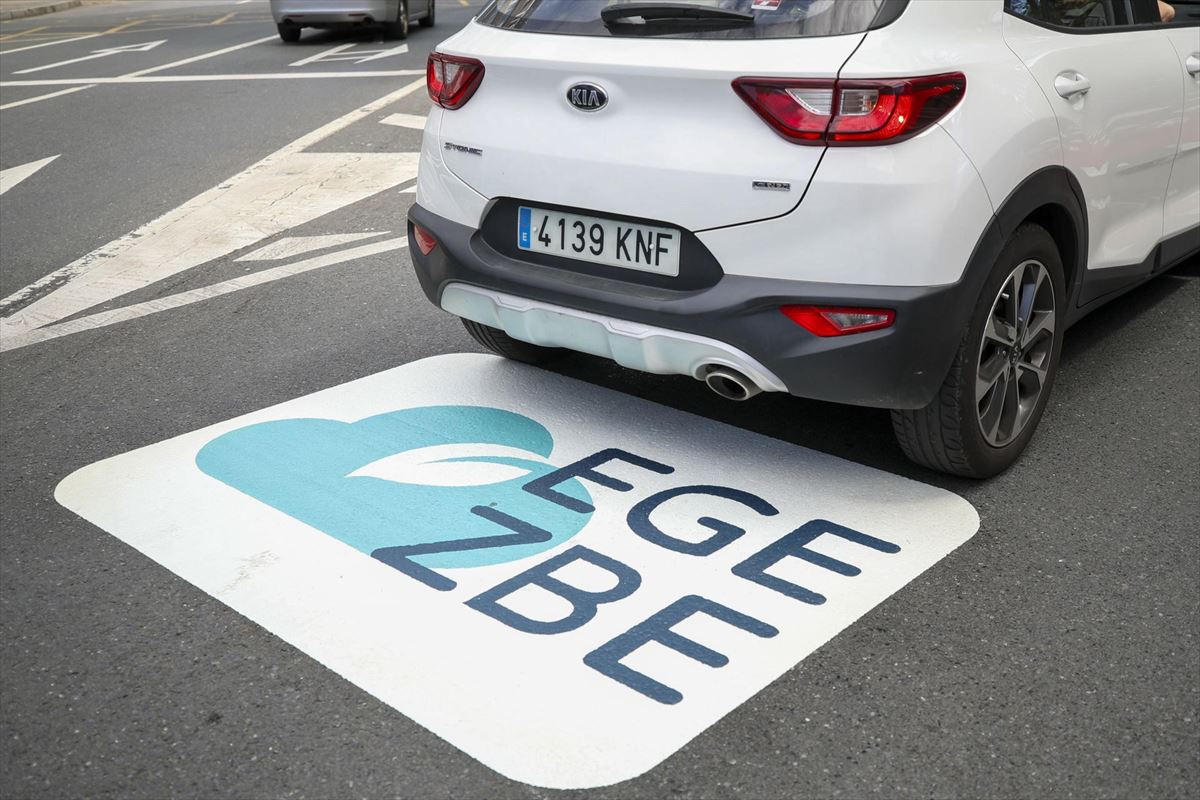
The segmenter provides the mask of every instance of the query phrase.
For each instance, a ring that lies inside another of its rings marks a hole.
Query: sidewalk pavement
[[[8,20],[41,15],[76,7],[82,5],[82,0],[0,0],[0,20]]]

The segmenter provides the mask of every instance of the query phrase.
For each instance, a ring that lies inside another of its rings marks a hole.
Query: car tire
[[[282,41],[286,43],[294,43],[299,41],[301,37],[301,27],[293,24],[288,24],[280,23],[276,25],[278,33]]]
[[[435,25],[435,0],[428,0],[427,14],[419,22],[420,27],[430,28]]]
[[[408,4],[407,0],[400,0],[398,5],[397,18],[395,22],[384,23],[383,30],[384,40],[403,40],[407,38],[409,31],[409,21]]]
[[[536,345],[513,338],[503,331],[462,317],[463,325],[474,340],[486,349],[496,354],[512,360],[535,365],[547,364],[562,357],[564,350]]]
[[[985,478],[1001,472],[1016,461],[1032,437],[1048,401],[1058,367],[1066,318],[1066,292],[1063,266],[1055,241],[1043,227],[1025,223],[1013,233],[993,266],[974,309],[951,368],[939,392],[926,407],[915,410],[893,410],[891,415],[896,438],[907,458],[920,465],[962,477]]]

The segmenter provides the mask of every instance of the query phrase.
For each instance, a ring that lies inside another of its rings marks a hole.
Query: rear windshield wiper
[[[601,18],[607,26],[631,18],[640,18],[648,22],[655,22],[671,20],[705,20],[753,24],[756,18],[753,14],[683,3],[618,3],[603,8],[600,13]]]

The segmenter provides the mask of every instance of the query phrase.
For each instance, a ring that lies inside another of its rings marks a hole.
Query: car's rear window
[[[652,2],[648,0],[494,0],[477,17],[478,23],[503,29],[565,35],[610,36],[647,36],[696,39],[755,39],[812,37],[859,33],[867,31],[885,0],[675,0],[671,2]],[[670,7],[694,7],[733,12],[754,17],[752,21],[744,19],[645,19],[630,15],[605,23],[601,15],[602,10],[621,6]]]

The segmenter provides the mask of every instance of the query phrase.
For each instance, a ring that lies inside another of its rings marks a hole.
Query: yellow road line
[[[28,35],[39,31],[46,30],[50,26],[39,26],[15,33],[0,36],[0,41],[5,41]]]
[[[139,19],[137,20],[133,20],[109,29],[104,32],[106,34],[113,34],[143,23],[147,21],[144,19]]]
[[[212,25],[220,25],[234,17],[239,13],[235,11],[227,14],[217,19],[210,23]]]
[[[467,7],[469,4],[468,0],[458,0],[459,4],[464,7]]]

